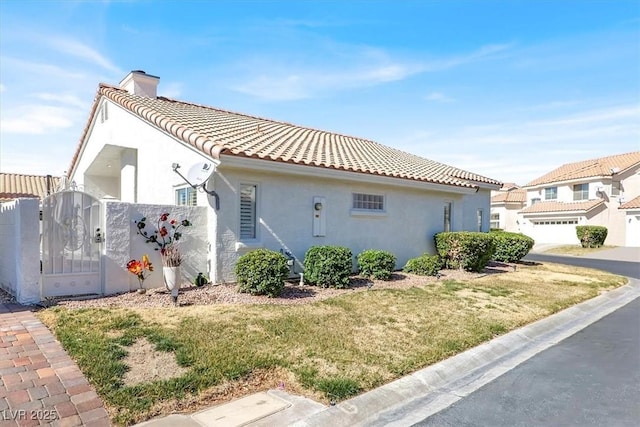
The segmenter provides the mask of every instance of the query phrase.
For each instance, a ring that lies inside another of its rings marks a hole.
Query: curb
[[[417,422],[444,409],[540,352],[578,332],[640,296],[640,280],[630,279],[628,284],[568,308],[560,312],[520,328],[445,360],[371,391],[301,419],[291,425],[298,427],[345,426],[406,426]],[[276,417],[268,417],[274,425],[287,425],[278,422]]]

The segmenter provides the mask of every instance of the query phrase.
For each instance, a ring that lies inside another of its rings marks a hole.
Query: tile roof
[[[127,91],[108,85],[100,84],[90,117],[95,114],[100,97],[105,97],[137,115],[156,127],[193,146],[204,153],[218,159],[223,154],[363,173],[462,187],[477,188],[478,184],[501,185],[499,181],[382,145],[373,141],[237,113],[206,106],[183,102],[162,97],[153,98],[131,95]],[[88,122],[69,170],[73,170],[90,126]]]
[[[619,208],[620,209],[640,209],[640,196],[638,196],[633,199],[627,202],[622,204]]]
[[[540,177],[528,183],[524,186],[534,186],[549,183],[565,181],[584,178],[608,176],[613,176],[611,170],[615,168],[619,169],[617,173],[621,173],[634,166],[640,166],[640,151],[614,155],[601,158],[582,161],[563,165]]]
[[[509,191],[511,190],[520,188],[520,186],[515,183],[507,182],[508,183],[503,183],[501,189],[503,191]]]
[[[513,190],[500,192],[491,198],[491,203],[522,203],[526,202],[526,190],[522,189],[515,189]]]
[[[520,212],[524,214],[539,213],[572,212],[587,212],[605,203],[602,199],[595,199],[582,202],[574,202],[570,203],[551,201],[538,202],[524,209]]]
[[[47,196],[47,176],[6,173],[0,173],[0,201],[6,201],[18,198],[37,198],[41,199]],[[52,177],[50,188],[51,192],[54,192],[60,181],[60,177]]]

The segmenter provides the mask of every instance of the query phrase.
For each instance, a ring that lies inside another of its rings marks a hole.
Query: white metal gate
[[[101,277],[101,255],[99,239],[95,236],[101,225],[101,206],[99,201],[90,195],[79,191],[64,191],[47,196],[43,201],[42,228],[42,297],[70,295],[102,294]]]

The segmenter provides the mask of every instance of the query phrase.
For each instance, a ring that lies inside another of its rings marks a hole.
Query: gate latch
[[[94,242],[97,243],[102,243],[103,241],[103,235],[100,228],[96,228],[95,234],[94,237]]]

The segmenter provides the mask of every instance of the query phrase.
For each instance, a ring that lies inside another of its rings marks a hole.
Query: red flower
[[[174,225],[178,222],[174,219],[172,219],[170,222],[171,225]]]
[[[160,217],[160,221],[166,221],[168,219],[169,213],[162,213]]]
[[[139,275],[143,272],[143,265],[140,261],[136,260],[132,260],[127,263],[127,268],[132,274]]]
[[[160,236],[164,237],[165,236],[168,234],[168,230],[163,225],[159,231]]]

